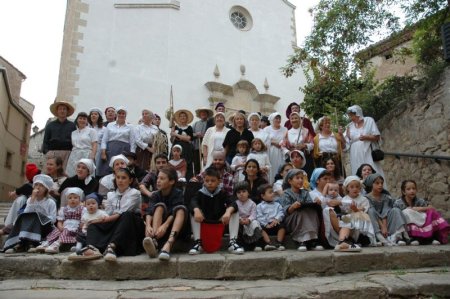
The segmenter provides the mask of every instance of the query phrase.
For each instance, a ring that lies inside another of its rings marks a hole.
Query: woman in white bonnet
[[[377,173],[384,177],[384,174],[380,162],[374,162],[371,155],[372,151],[380,140],[380,132],[373,118],[369,117],[364,117],[363,112],[360,106],[355,105],[347,108],[347,113],[351,121],[347,128],[345,135],[347,143],[350,147],[349,152],[351,168],[352,169],[351,174],[355,175],[360,165],[365,163],[373,166]]]
[[[268,147],[268,151],[270,162],[272,169],[279,169],[280,166],[285,163],[285,159],[282,147],[281,148],[282,142],[287,132],[287,128],[281,126],[281,113],[275,112],[269,115],[269,120],[271,124],[263,130],[269,134],[269,138],[270,146]],[[274,179],[273,177],[269,177],[269,183],[273,183]]]

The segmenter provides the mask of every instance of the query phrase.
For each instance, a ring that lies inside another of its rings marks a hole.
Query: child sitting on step
[[[376,246],[376,241],[373,226],[370,218],[367,213],[370,207],[368,199],[361,194],[362,184],[360,178],[356,176],[348,176],[344,181],[343,185],[346,196],[342,200],[342,208],[343,214],[339,223],[340,228],[339,235],[339,242],[335,247],[335,251],[354,251],[356,252],[361,251],[360,247],[353,243],[359,240],[358,239],[360,234],[367,236],[369,238],[371,246]]]
[[[80,226],[82,215],[85,210],[85,208],[80,204],[84,197],[84,191],[77,187],[70,187],[65,190],[64,194],[61,198],[62,202],[67,202],[66,206],[59,209],[56,226],[43,242],[36,248],[36,252],[43,252],[51,254],[59,253],[59,249],[62,244],[72,244],[76,243],[76,238],[77,234],[80,230]]]
[[[284,212],[282,207],[280,203],[274,201],[274,194],[272,186],[269,184],[265,184],[258,187],[258,192],[260,195],[262,201],[258,204],[256,210],[257,215],[257,219],[262,228],[262,233],[264,244],[264,250],[278,249],[280,251],[285,249],[284,242],[285,235],[286,231],[284,227],[283,221],[284,217]],[[269,235],[277,235],[277,240],[275,244],[272,244]]]
[[[183,231],[183,227],[187,225],[187,209],[184,204],[183,191],[175,187],[178,180],[177,172],[173,167],[167,166],[160,169],[157,181],[157,191],[153,193],[145,215],[146,229],[145,234],[146,238],[143,241],[143,247],[147,254],[152,258],[156,257],[158,249],[161,249],[158,258],[165,261],[170,260],[170,253],[175,241]]]
[[[384,245],[398,245],[403,246],[410,242],[409,236],[406,230],[406,222],[400,209],[394,206],[395,200],[391,198],[391,196],[385,193],[383,188],[384,178],[378,173],[368,175],[363,183],[368,194],[366,196],[370,203],[370,207],[368,211],[375,233],[376,238]]]
[[[237,240],[239,225],[239,220],[238,207],[235,201],[230,198],[224,190],[220,188],[220,173],[215,169],[210,167],[205,170],[204,175],[203,186],[192,199],[190,208],[191,212],[191,225],[195,241],[195,244],[189,252],[192,255],[198,254],[203,251],[201,235],[201,223],[222,223],[229,226],[230,239],[228,249],[229,253],[239,254],[243,254],[245,250],[238,245]]]
[[[104,210],[99,209],[99,205],[100,205],[102,201],[100,195],[96,193],[91,193],[86,196],[84,202],[83,202],[86,209],[82,216],[81,221],[81,232],[79,232],[76,238],[77,242],[76,246],[72,247],[71,250],[73,252],[80,250],[86,246],[86,239],[87,229],[90,224],[99,223],[103,222],[108,215]]]
[[[417,197],[417,185],[415,181],[411,180],[406,180],[402,182],[401,187],[402,196],[394,202],[394,206],[400,209],[407,223],[407,230],[410,237],[413,238],[411,245],[416,246],[422,244],[431,244],[433,245],[448,244],[448,235],[450,231],[450,227],[446,220],[425,200]]]
[[[323,248],[318,241],[320,221],[319,216],[322,212],[320,199],[313,200],[310,195],[309,192],[303,189],[304,179],[306,175],[302,169],[291,169],[285,177],[284,182],[287,188],[284,193],[281,199],[281,203],[283,207],[286,216],[284,221],[287,232],[290,233],[293,240],[299,243],[298,251],[304,252],[309,249],[316,250],[323,250]]]
[[[241,181],[236,184],[234,188],[235,195],[237,198],[236,204],[237,204],[239,211],[239,220],[240,228],[242,239],[244,243],[249,245],[249,247],[254,247],[256,243],[261,237],[261,227],[256,219],[256,203],[249,198],[249,184],[245,181]]]

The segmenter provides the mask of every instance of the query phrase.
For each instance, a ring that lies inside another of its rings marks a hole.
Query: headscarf
[[[316,189],[317,187],[317,181],[322,174],[327,171],[325,168],[315,168],[311,176],[310,183],[311,189]]]
[[[91,193],[85,196],[84,200],[82,201],[85,201],[89,199],[93,199],[97,202],[98,206],[100,206],[102,202],[102,196],[99,194],[95,192],[94,192],[92,193]]]
[[[109,166],[109,167],[113,168],[115,161],[119,160],[123,160],[128,166],[129,161],[124,155],[120,154],[119,155],[113,156],[110,161]]]
[[[358,115],[359,119],[363,119],[364,117],[363,112],[361,107],[357,105],[354,105],[352,106],[347,109],[347,113],[354,113],[357,117]]]
[[[89,110],[89,114],[93,113],[91,112],[97,112],[100,116],[104,117],[101,115],[103,115],[101,110],[99,109],[101,108],[94,107]]]
[[[222,112],[216,112],[214,116],[214,120],[217,116],[221,115],[225,120],[226,117],[224,113]]]
[[[37,174],[39,175],[35,175],[33,179],[33,188],[37,182],[41,184],[48,190],[50,190],[53,186],[53,180],[50,176],[43,174]]]
[[[278,112],[274,112],[270,114],[268,118],[271,123],[272,123],[274,119],[276,116],[280,116],[281,118],[281,114]]]
[[[37,166],[36,164],[32,163],[27,163],[25,169],[25,175],[27,179],[29,182],[33,181],[34,176],[35,176],[40,173],[40,171]]]
[[[96,168],[94,162],[90,159],[80,159],[77,164],[77,165],[81,163],[85,165],[88,169],[89,173],[84,182],[86,186],[88,184],[89,184],[95,175],[95,170]]]
[[[361,180],[358,176],[352,175],[350,176],[349,176],[344,180],[343,185],[344,189],[346,189],[349,184],[353,181],[357,181],[360,185],[362,184]]]
[[[181,154],[183,150],[183,149],[181,145],[180,144],[176,144],[171,148],[173,149],[174,148],[178,148]]]
[[[290,118],[293,114],[298,115],[298,116],[301,120],[302,117],[300,113],[298,112],[292,112],[291,114],[290,112],[289,118],[290,120]]]
[[[302,151],[295,149],[296,150],[292,150],[289,154],[289,156],[292,163],[292,154],[295,152],[299,153],[302,158],[302,165],[299,167],[303,168],[306,164],[306,161],[304,153]]]
[[[366,177],[363,183],[366,188],[368,188],[372,189],[373,184],[377,178],[382,177],[380,178],[384,179],[381,174],[377,173],[373,173],[375,174],[370,174],[370,175]]]
[[[77,187],[70,187],[65,189],[61,198],[61,202],[67,202],[68,195],[71,194],[75,194],[79,196],[80,200],[81,201],[79,202],[84,201],[84,191],[81,189]]]
[[[295,102],[291,102],[288,106],[286,110],[286,117],[290,118],[289,117],[292,111],[292,106],[297,106],[301,107],[300,106],[299,104]]]
[[[297,169],[293,168],[288,171],[284,179],[283,184],[283,185],[287,185],[289,184],[289,180],[291,179],[298,174],[301,173],[304,175],[304,171],[300,169]]]
[[[257,116],[259,120],[261,120],[261,116],[256,112],[253,112],[249,114],[248,118],[247,119],[249,123],[250,121],[253,116]]]

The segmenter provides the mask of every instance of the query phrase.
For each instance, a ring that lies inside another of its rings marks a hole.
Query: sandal
[[[338,245],[336,245],[334,251],[341,252],[359,252],[362,250],[360,246],[359,246],[353,242],[347,239],[345,239],[341,241],[340,240]]]
[[[167,241],[163,247],[158,257],[160,259],[158,260],[167,261],[170,259],[170,251],[172,247],[176,237],[178,233],[175,231],[171,231],[171,232]],[[164,248],[169,247],[166,249]]]
[[[118,261],[117,260],[117,257],[115,252],[114,250],[114,246],[111,244],[110,243],[104,253],[104,257],[105,261],[114,262]]]
[[[91,245],[89,245],[85,247],[76,252],[71,254],[68,256],[68,260],[73,261],[80,261],[93,260],[101,258],[103,256],[97,248]],[[89,251],[90,249],[91,253],[89,255]]]

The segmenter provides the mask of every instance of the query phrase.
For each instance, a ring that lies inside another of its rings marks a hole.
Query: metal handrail
[[[428,159],[432,159],[436,161],[436,162],[440,162],[440,160],[445,160],[450,161],[450,156],[429,155],[412,153],[408,153],[392,152],[384,152],[385,155],[389,155],[394,156],[398,159],[401,157],[421,158]]]

